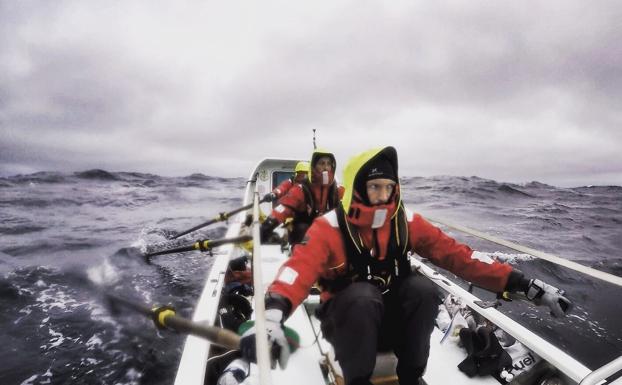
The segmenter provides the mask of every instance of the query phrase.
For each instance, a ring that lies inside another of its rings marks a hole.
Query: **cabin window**
[[[284,181],[292,177],[293,177],[293,171],[274,171],[272,174],[272,184],[271,191],[275,189],[277,187]],[[273,201],[273,207],[277,205],[279,201],[275,201],[274,203]]]

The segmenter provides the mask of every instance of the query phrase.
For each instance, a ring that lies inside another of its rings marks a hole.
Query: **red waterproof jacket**
[[[292,304],[292,310],[306,298],[312,285],[321,278],[329,280],[345,275],[347,271],[345,248],[334,210],[315,220],[305,235],[306,241],[296,247],[293,254],[280,269],[276,279],[268,290],[286,297]],[[505,288],[509,274],[512,270],[512,266],[480,257],[472,258],[473,251],[469,247],[454,240],[420,216],[406,210],[408,224],[410,245],[417,254],[428,259],[436,265],[493,292],[501,292]],[[378,242],[381,246],[388,244],[388,235]],[[331,295],[327,292],[323,292],[322,299],[327,300]],[[387,223],[383,229],[384,234],[388,234]]]
[[[280,198],[283,196],[295,185],[293,180],[294,179],[290,178],[284,181],[280,184],[274,189],[271,191],[277,196],[275,197]]]
[[[339,200],[343,197],[344,189],[342,186],[337,186],[334,181],[331,185],[326,185],[304,183],[312,195],[312,202],[310,202],[305,193],[303,184],[296,184],[292,186],[284,196],[280,198],[278,207],[277,205],[270,215],[276,219],[279,223],[283,223],[287,218],[299,215],[311,217],[311,219],[318,215],[322,215],[337,205]]]
[[[307,177],[308,171],[302,171],[296,171],[294,176],[287,179],[280,183],[277,187],[272,190],[272,194],[273,192],[277,198],[280,198],[286,194],[296,183],[300,183],[304,181]],[[299,164],[307,162],[300,162],[295,168],[303,168],[306,166]],[[308,168],[308,164],[306,167]]]

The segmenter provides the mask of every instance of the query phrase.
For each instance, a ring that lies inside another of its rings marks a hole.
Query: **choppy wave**
[[[86,179],[104,180],[109,181],[119,180],[119,178],[113,173],[108,172],[100,169],[93,169],[89,170],[80,172],[76,172],[74,175],[79,178]]]

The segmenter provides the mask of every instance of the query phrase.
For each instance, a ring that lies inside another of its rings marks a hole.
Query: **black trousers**
[[[323,334],[333,346],[347,385],[368,384],[375,365],[377,352],[393,350],[398,359],[397,374],[401,385],[417,384],[426,367],[430,346],[430,339],[439,305],[439,295],[435,285],[423,276],[414,273],[393,286],[390,291],[383,295],[377,287],[367,282],[354,282],[322,306],[319,313]]]

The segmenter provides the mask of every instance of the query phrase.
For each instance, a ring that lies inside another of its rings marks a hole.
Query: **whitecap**
[[[102,264],[92,267],[87,270],[87,275],[90,280],[99,286],[104,285],[112,285],[116,283],[120,279],[120,275],[116,269],[112,266],[107,258],[106,258]]]
[[[38,377],[38,375],[34,375],[30,377],[22,382],[20,385],[33,385],[33,381]]]
[[[31,305],[19,310],[18,313],[24,313],[25,315],[18,318],[14,321],[13,320],[13,324],[17,324],[24,318],[31,314],[32,312]]]
[[[126,372],[125,377],[130,381],[126,382],[121,382],[117,384],[119,385],[137,385],[141,382],[139,381],[142,376],[141,372],[133,368],[131,368]]]
[[[87,350],[93,350],[96,348],[100,347],[103,343],[102,339],[96,334],[94,334],[86,343],[85,345],[87,346]]]
[[[491,257],[501,262],[506,262],[513,265],[519,262],[530,261],[535,259],[535,257],[531,255],[522,253],[514,254],[500,252],[498,251],[491,253],[486,253]]]
[[[49,369],[41,376],[44,377],[49,377],[40,383],[41,384],[50,384],[51,382],[51,378],[53,375],[51,371],[51,368],[47,368]]]
[[[43,346],[41,347],[47,350],[60,346],[65,340],[66,339],[64,335],[62,333],[54,331],[53,329],[49,328],[49,333],[53,338],[50,339],[50,344],[47,346]]]
[[[48,289],[41,291],[36,299],[37,302],[41,304],[43,311],[48,312],[52,309],[57,308],[66,311],[70,311],[75,308],[79,306],[79,303],[74,299],[69,296],[66,292],[62,291],[58,285],[52,284]]]
[[[144,238],[140,238],[130,245],[132,246],[131,247],[137,248],[141,251],[139,252],[143,253],[143,254],[147,252],[147,242]],[[142,233],[141,236],[143,235]]]
[[[104,308],[94,302],[90,302],[91,318],[92,320],[110,324],[115,325],[117,324],[116,320],[112,317],[110,315]]]

